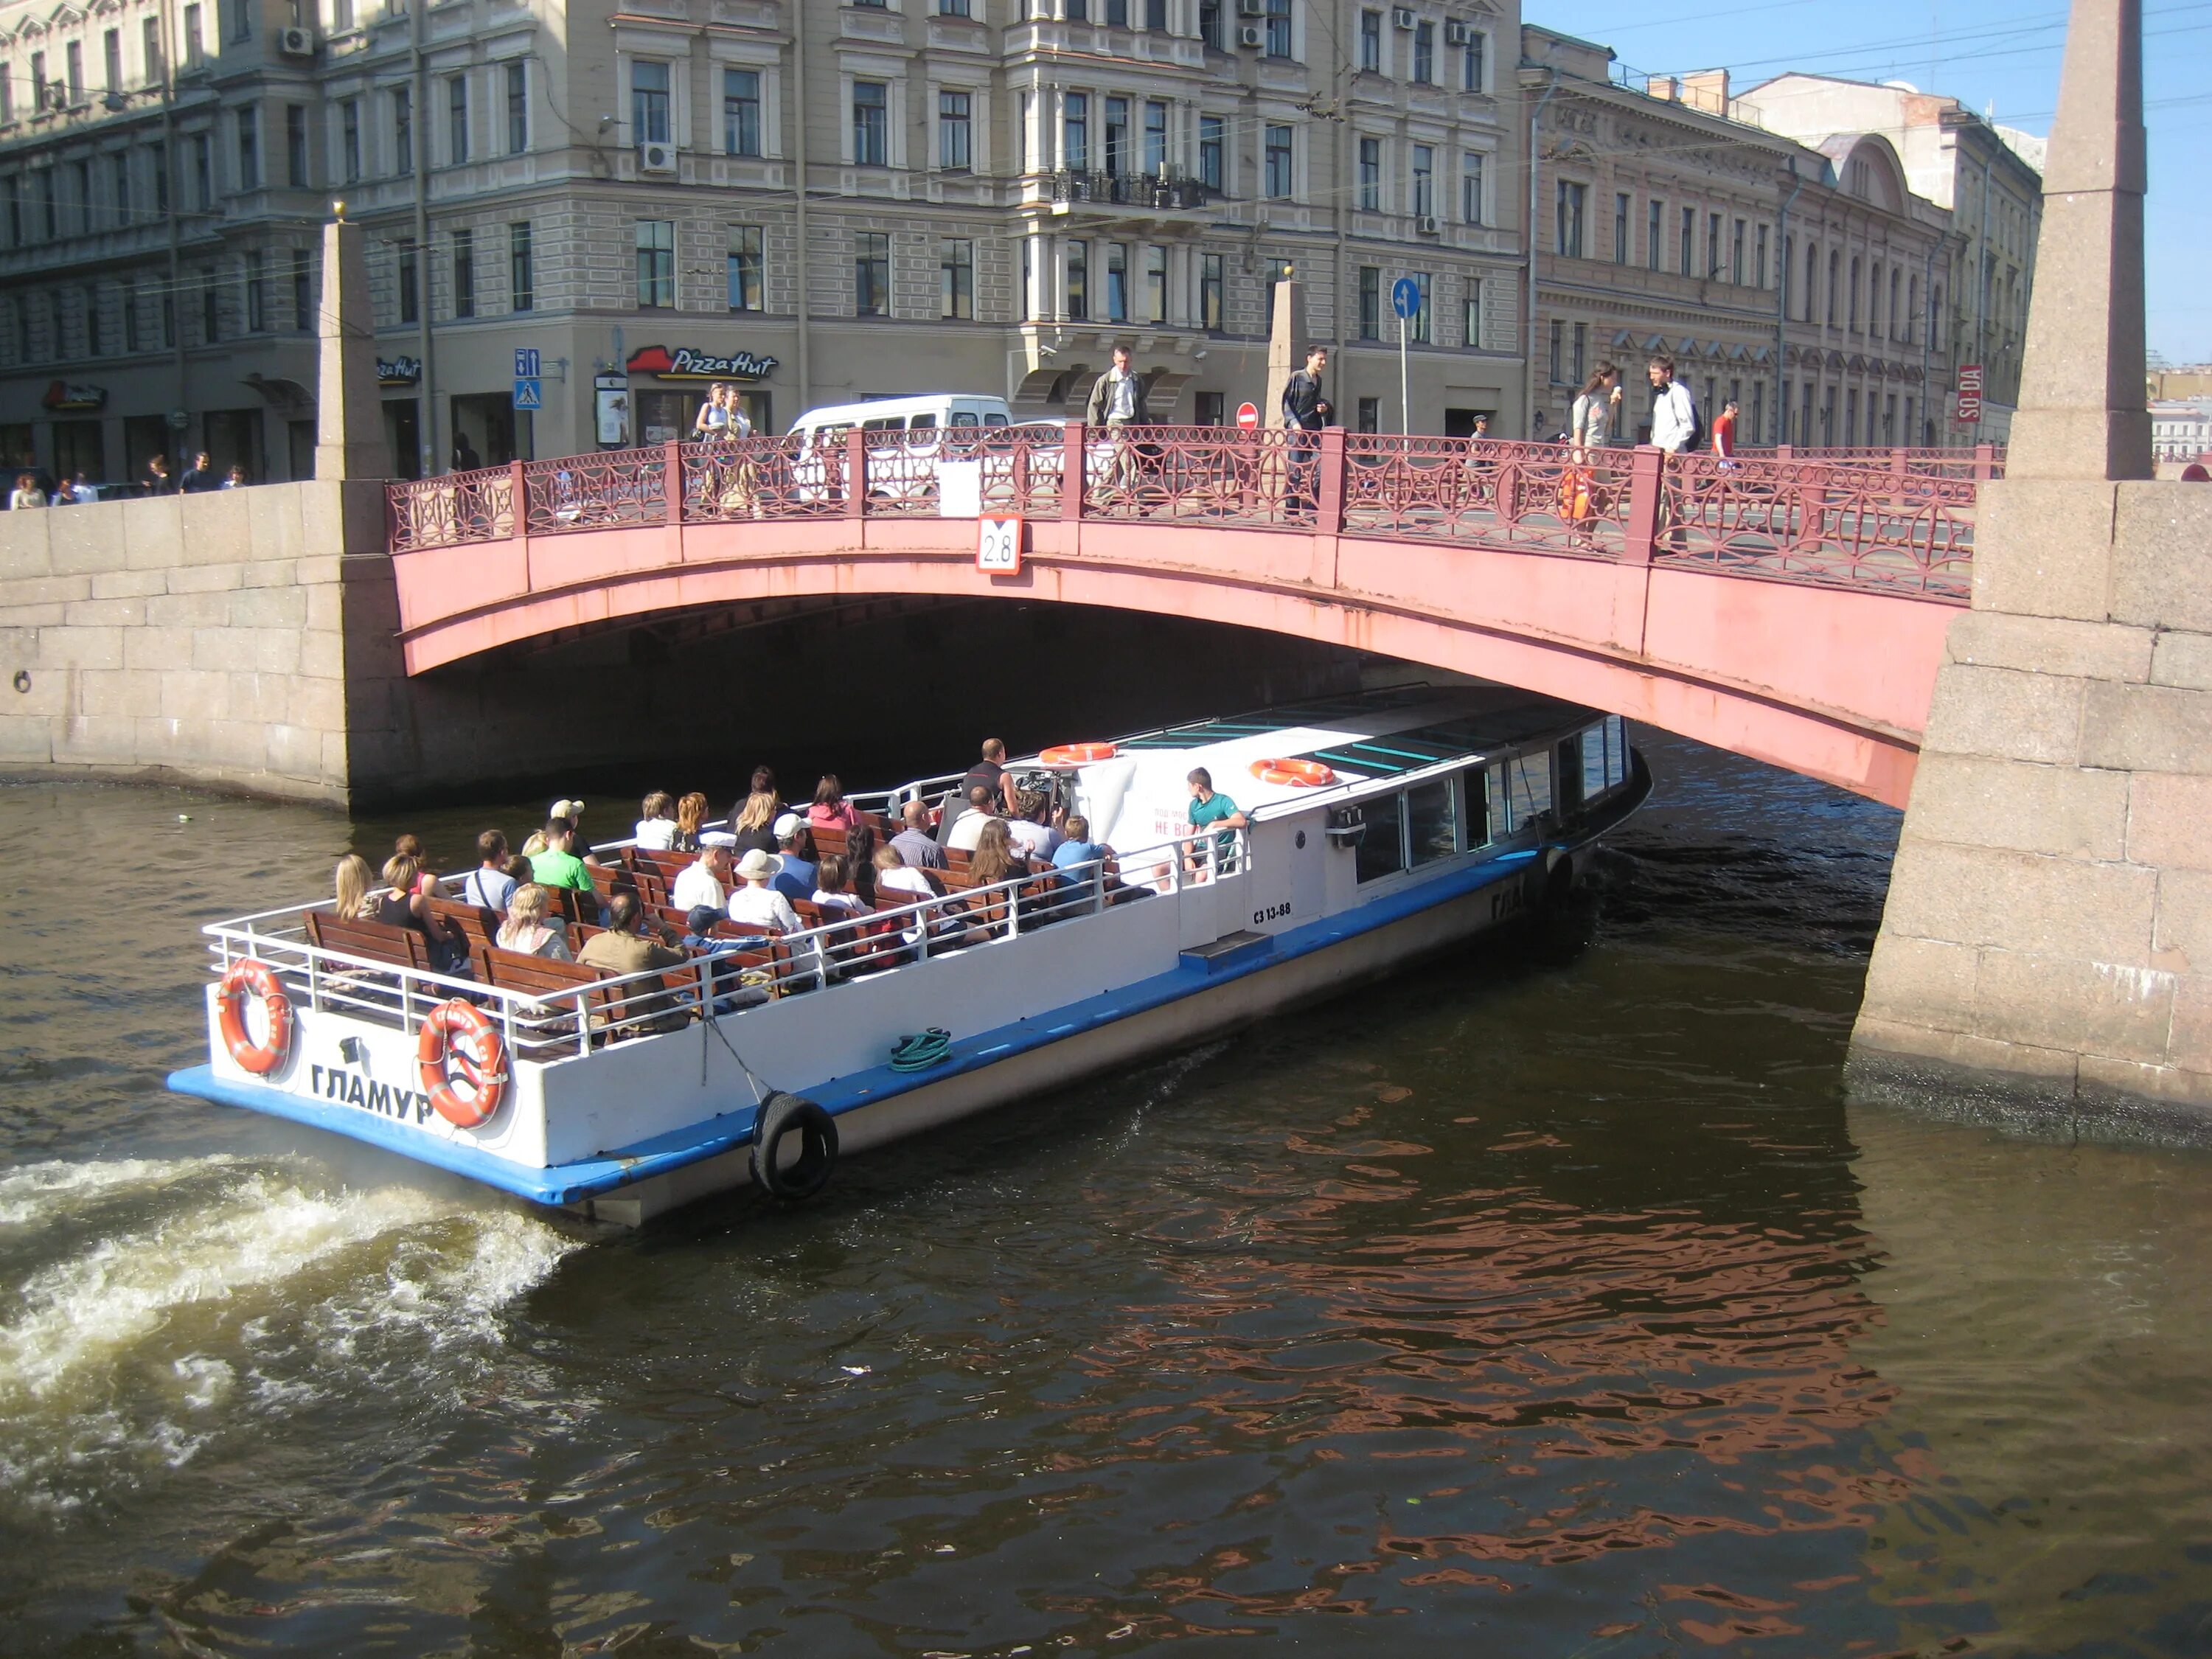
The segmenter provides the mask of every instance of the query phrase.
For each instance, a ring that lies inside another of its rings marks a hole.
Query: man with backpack
[[[1688,385],[1674,379],[1673,359],[1660,355],[1650,359],[1647,371],[1654,392],[1651,442],[1668,456],[1679,456],[1701,449],[1705,441],[1705,427],[1697,410]],[[1667,478],[1663,462],[1657,531],[1670,547],[1680,550],[1684,544],[1678,497],[1683,487],[1680,480]]]

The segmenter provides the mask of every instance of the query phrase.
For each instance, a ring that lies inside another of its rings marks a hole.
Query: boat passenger
[[[756,850],[772,856],[775,843],[773,826],[779,814],[779,803],[773,788],[754,791],[732,816],[731,833],[734,849],[740,854]]]
[[[338,860],[335,870],[333,915],[340,921],[374,920],[374,915],[373,888],[375,876],[368,862],[357,854],[348,854]]]
[[[621,975],[684,966],[690,959],[671,943],[645,939],[637,932],[642,911],[635,894],[619,890],[609,900],[606,927],[586,941],[576,957],[578,963]],[[678,1007],[663,979],[651,979],[629,988],[619,1018],[632,1032],[660,1032],[677,1029],[687,1023],[688,1013]]]
[[[1019,878],[1031,872],[1028,859],[1011,842],[1006,820],[988,817],[983,822],[978,842],[969,863],[969,874],[974,885],[980,888]],[[988,907],[996,908],[1003,896],[993,895],[969,907],[978,911]]]
[[[1066,837],[1050,855],[1050,861],[1059,873],[1057,879],[1064,885],[1088,885],[1097,872],[1084,866],[1100,865],[1115,856],[1109,846],[1090,840],[1088,819],[1081,815],[1072,815],[1065,821]]]
[[[527,858],[534,857],[544,851],[547,844],[545,834],[541,829],[532,832],[524,843],[520,850],[521,856]]]
[[[1030,857],[1048,860],[1060,837],[1048,823],[1048,799],[1042,791],[1023,790],[1017,794],[1012,815],[1007,821],[1009,838],[1018,849]]]
[[[700,835],[704,826],[709,805],[708,798],[702,792],[690,792],[677,803],[675,826],[668,850],[681,852],[696,852],[701,844]]]
[[[678,824],[672,815],[675,799],[667,793],[657,791],[647,795],[641,805],[641,815],[634,828],[634,840],[640,848],[663,851],[673,850]]]
[[[558,961],[573,960],[562,921],[550,918],[552,897],[548,889],[532,881],[519,885],[508,902],[506,918],[498,929],[494,941],[499,948]]]
[[[1194,830],[1202,830],[1212,825],[1225,830],[1246,828],[1249,820],[1230,797],[1213,789],[1210,772],[1203,767],[1192,769],[1187,777],[1191,803],[1187,811],[1188,822]],[[1235,836],[1221,833],[1212,837],[1210,857],[1203,838],[1194,836],[1187,844],[1186,867],[1194,872],[1210,866],[1224,874],[1232,872]]]
[[[756,848],[747,851],[736,866],[736,873],[744,884],[729,898],[726,909],[732,921],[746,926],[778,928],[788,933],[801,931],[800,922],[788,899],[769,884],[781,866],[775,857]]]
[[[430,868],[422,845],[418,837],[411,834],[402,834],[394,840],[394,856],[411,858],[418,866],[418,888],[428,896],[442,896],[442,889],[439,878]]]
[[[583,861],[574,854],[574,827],[571,820],[557,817],[549,821],[544,832],[544,850],[531,854],[533,879],[543,886],[572,889],[582,896],[592,896],[594,890],[592,878]]]
[[[845,857],[852,889],[869,908],[873,908],[876,903],[873,874],[874,869],[873,856],[877,848],[876,834],[872,825],[864,822],[856,824],[848,834]]]
[[[807,814],[809,827],[819,829],[842,829],[849,831],[859,822],[856,811],[845,799],[839,777],[833,774],[823,775],[819,781]]]
[[[978,783],[969,790],[969,805],[959,814],[946,843],[948,850],[965,851],[972,854],[977,848],[980,838],[989,825],[998,823],[1003,830],[1005,822],[996,816],[997,799],[990,787]]]
[[[764,987],[742,985],[740,977],[746,970],[745,965],[734,960],[720,961],[715,959],[731,957],[739,951],[766,944],[765,940],[749,941],[715,935],[714,929],[724,915],[720,909],[702,905],[690,910],[681,944],[686,951],[708,958],[700,967],[714,1000],[714,1013],[718,1017],[767,1001],[769,994]]]
[[[902,811],[903,827],[892,839],[891,845],[896,848],[903,864],[913,869],[941,869],[945,867],[944,852],[932,831],[928,806],[920,799],[907,801]]]
[[[554,802],[548,814],[549,818],[558,817],[566,818],[573,823],[580,823],[585,810],[585,803],[579,799],[564,799]]]
[[[779,867],[769,885],[793,901],[810,900],[817,883],[819,856],[806,822],[798,813],[786,813],[776,819],[774,828]]]
[[[701,904],[690,908],[686,915],[686,931],[679,942],[685,950],[714,952],[739,948],[739,940],[714,934],[714,927],[726,919],[726,912],[718,906]]]
[[[463,879],[460,896],[464,902],[495,913],[504,912],[518,882],[507,873],[507,846],[503,834],[495,829],[484,830],[477,840],[480,865]]]
[[[905,861],[896,837],[892,842],[878,846],[872,854],[873,878],[879,906],[891,908],[926,902],[937,896],[927,878],[920,868],[911,867]]]
[[[748,794],[765,793],[775,799],[778,813],[782,810],[781,799],[774,770],[764,764],[755,766],[748,787]]]
[[[669,901],[672,907],[687,910],[700,907],[712,907],[719,911],[727,900],[730,878],[730,860],[727,850],[720,846],[702,847],[695,862],[680,872],[670,886]]]
[[[866,914],[870,908],[851,889],[848,862],[842,855],[833,854],[823,857],[819,866],[817,886],[811,896],[811,902],[826,915],[858,915]]]
[[[397,854],[386,864],[381,875],[386,889],[376,896],[373,915],[380,923],[420,933],[426,940],[432,971],[465,978],[469,972],[469,955],[465,940],[431,907],[419,880],[423,872],[412,858]]]
[[[994,738],[984,741],[981,748],[981,759],[962,779],[959,789],[960,799],[971,799],[974,787],[981,783],[1010,808],[1013,803],[1012,790],[1004,764],[1006,750],[1002,740]]]
[[[534,879],[531,859],[522,854],[517,853],[509,857],[505,866],[505,872],[518,885],[529,883]],[[542,841],[542,836],[532,836]]]

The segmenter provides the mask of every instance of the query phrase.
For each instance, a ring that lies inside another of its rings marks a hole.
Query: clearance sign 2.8
[[[1967,425],[1978,423],[1982,416],[1983,368],[1979,365],[1961,365],[1958,370],[1956,400],[1954,420],[1958,424]]]

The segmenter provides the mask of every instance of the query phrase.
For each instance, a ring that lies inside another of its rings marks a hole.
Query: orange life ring
[[[1298,787],[1321,787],[1334,783],[1336,779],[1332,769],[1317,762],[1293,759],[1261,759],[1251,763],[1249,769],[1252,776],[1263,783]]]
[[[233,963],[223,975],[218,992],[219,1030],[232,1060],[249,1073],[264,1076],[279,1069],[289,1056],[295,1025],[294,1012],[288,995],[269,964],[249,957]],[[256,1045],[247,1034],[242,1002],[248,993],[260,999],[267,1018],[268,1036],[265,1043]]]
[[[1039,757],[1040,765],[1052,769],[1064,769],[1114,759],[1118,752],[1115,744],[1105,742],[1091,742],[1058,745],[1043,750]]]
[[[499,1030],[477,1006],[457,998],[444,1002],[425,1017],[417,1045],[418,1081],[434,1109],[450,1123],[465,1129],[479,1127],[495,1115],[503,1103],[509,1081],[504,1042]],[[459,1079],[471,1091],[465,1097],[447,1070],[449,1055],[459,1062]]]

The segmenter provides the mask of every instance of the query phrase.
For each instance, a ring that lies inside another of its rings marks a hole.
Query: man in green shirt
[[[1213,790],[1209,770],[1200,767],[1188,775],[1190,799],[1187,819],[1194,830],[1204,830],[1212,825],[1226,831],[1248,827],[1249,820],[1231,798]],[[1211,860],[1206,860],[1201,839],[1196,837],[1188,845],[1187,868],[1194,874],[1210,863],[1218,874],[1232,872],[1236,837],[1222,833],[1213,837]]]
[[[586,896],[593,894],[592,880],[582,860],[572,853],[575,829],[569,819],[556,817],[549,820],[544,832],[545,849],[529,855],[532,878],[537,884],[550,888],[570,888]]]

